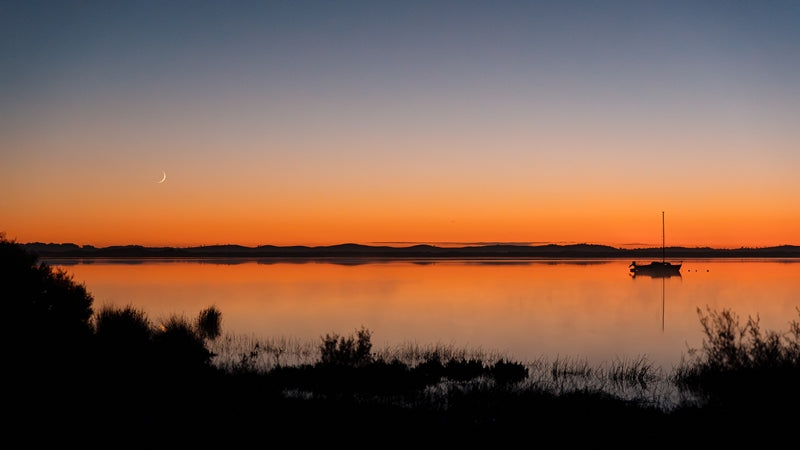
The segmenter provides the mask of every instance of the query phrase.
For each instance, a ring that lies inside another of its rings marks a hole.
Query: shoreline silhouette
[[[733,249],[724,249],[705,247],[659,247],[626,249],[596,244],[577,244],[561,245],[555,244],[533,245],[499,244],[450,247],[421,244],[406,246],[367,245],[350,243],[325,246],[283,246],[267,245],[252,247],[237,245],[218,245],[183,247],[152,247],[137,245],[129,245],[98,247],[87,245],[81,246],[71,243],[48,243],[34,242],[21,244],[25,249],[41,257],[52,258],[62,257],[75,258],[157,258],[161,257],[178,258],[206,257],[285,258],[349,257],[360,258],[568,258],[602,259],[607,258],[651,258],[660,257],[664,251],[669,259],[702,258],[800,258],[800,246],[788,245],[765,247],[744,247]]]

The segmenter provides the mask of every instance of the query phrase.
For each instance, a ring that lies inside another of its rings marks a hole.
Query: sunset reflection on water
[[[689,348],[701,347],[703,337],[697,309],[732,310],[745,322],[748,316],[759,316],[762,330],[786,331],[791,320],[800,320],[800,261],[750,260],[684,260],[681,276],[663,279],[629,275],[627,261],[531,261],[477,260],[395,261],[329,260],[296,262],[242,260],[120,261],[100,260],[67,263],[53,260],[50,264],[63,267],[95,297],[94,307],[135,305],[155,321],[176,314],[194,318],[200,310],[215,304],[222,313],[224,333],[270,337],[284,337],[317,343],[325,333],[350,334],[363,326],[372,331],[372,342],[376,348],[413,343],[421,345],[439,344],[501,352],[517,360],[532,360],[542,356],[587,360],[594,364],[643,357],[667,369],[677,364]]]

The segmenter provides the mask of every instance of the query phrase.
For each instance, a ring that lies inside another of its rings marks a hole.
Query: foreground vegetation
[[[597,367],[575,360],[519,362],[497,355],[438,346],[373,349],[369,329],[356,330],[350,335],[327,334],[316,344],[277,339],[267,340],[222,334],[222,313],[213,305],[192,319],[174,316],[153,324],[144,312],[131,306],[94,309],[92,295],[65,272],[48,267],[15,243],[0,238],[0,272],[5,308],[7,410],[13,414],[8,430],[22,434],[27,446],[63,446],[70,442],[85,446],[152,445],[208,446],[246,444],[275,445],[288,440],[302,446],[317,444],[343,444],[353,447],[528,447],[555,437],[561,445],[611,443],[620,446],[663,446],[680,443],[743,443],[748,436],[762,444],[794,437],[800,388],[800,322],[791,321],[787,332],[761,331],[756,317],[742,323],[733,311],[697,310],[706,338],[673,373],[663,373],[644,358]]]

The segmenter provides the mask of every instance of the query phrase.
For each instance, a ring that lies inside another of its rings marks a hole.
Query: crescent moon
[[[159,184],[163,183],[166,179],[166,174],[162,169],[162,174],[163,174],[162,178],[158,181],[156,182]]]

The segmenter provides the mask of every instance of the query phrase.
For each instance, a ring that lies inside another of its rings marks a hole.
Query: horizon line
[[[49,245],[76,246],[82,248],[94,248],[99,249],[117,247],[165,248],[178,249],[187,249],[209,247],[222,247],[227,246],[254,249],[270,246],[280,248],[298,247],[315,248],[354,245],[370,247],[390,247],[399,249],[422,245],[443,248],[455,248],[501,246],[535,247],[544,246],[599,246],[622,250],[649,249],[662,248],[661,244],[631,243],[619,245],[563,241],[554,242],[544,241],[475,241],[469,242],[447,241],[374,241],[366,243],[352,242],[342,242],[334,244],[282,244],[268,244],[248,245],[233,243],[224,243],[185,245],[114,244],[99,246],[91,244],[78,244],[71,242],[54,242],[32,241],[22,245]],[[717,247],[706,245],[696,245],[692,246],[680,245],[665,246],[665,248],[703,249],[724,250],[757,249],[784,247],[798,247],[798,244],[789,244],[785,244],[762,246]]]

